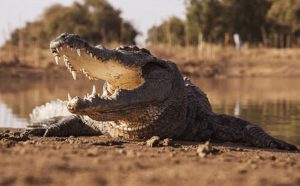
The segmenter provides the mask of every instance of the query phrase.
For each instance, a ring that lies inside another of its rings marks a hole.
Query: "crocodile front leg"
[[[81,118],[75,115],[71,115],[73,116],[63,116],[55,117],[43,120],[32,124],[31,126],[35,128],[27,129],[26,133],[39,136],[51,137],[54,136],[58,137],[79,136],[86,136],[101,135],[101,132],[85,124],[81,119]]]
[[[266,148],[272,148],[293,151],[300,151],[296,146],[275,138],[267,134],[264,130],[257,126],[246,121],[232,116],[220,114],[213,114],[209,116],[208,122],[212,127],[213,131],[212,138],[213,139],[225,142],[225,141],[240,142],[245,142],[257,147]]]

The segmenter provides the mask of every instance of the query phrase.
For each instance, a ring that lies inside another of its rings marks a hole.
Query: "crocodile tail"
[[[272,148],[293,151],[299,151],[296,146],[275,138],[266,133],[263,129],[249,122],[242,119],[227,115],[221,114],[214,114],[210,116],[209,121],[213,128],[213,138],[222,141],[245,142],[253,146],[264,148]]]
[[[259,127],[255,125],[247,125],[245,128],[245,138],[247,139],[246,141],[251,143],[252,145],[265,148],[272,148],[286,150],[295,151],[299,151],[299,149],[294,145],[290,144],[286,142],[275,138],[271,136],[264,131]]]
[[[58,99],[46,103],[43,105],[38,106],[33,109],[29,116],[30,118],[30,123],[32,123],[27,126],[29,126],[34,123],[38,123],[40,121],[51,118],[59,116],[67,116],[72,115],[68,110],[63,101]]]

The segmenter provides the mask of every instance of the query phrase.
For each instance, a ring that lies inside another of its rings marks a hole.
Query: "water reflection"
[[[21,128],[25,126],[27,122],[27,119],[25,118],[21,118],[14,114],[12,110],[13,109],[8,108],[1,100],[0,103],[0,126],[4,126],[8,128]]]
[[[4,102],[6,105],[12,109],[14,113],[23,118],[28,118],[28,116],[31,111],[35,106],[43,104],[48,101],[56,99],[60,99],[64,100],[67,99],[67,95],[69,92],[72,97],[76,95],[81,96],[91,93],[93,83],[98,87],[98,92],[101,92],[102,88],[102,83],[90,81],[85,81],[81,80],[75,81],[67,78],[58,80],[57,79],[43,80],[37,80],[33,81],[27,80],[14,80],[16,79],[8,80],[0,80],[0,86],[1,84],[0,93],[0,101]]]
[[[250,78],[248,79],[194,79],[193,82],[201,87],[207,94],[216,112],[229,114],[246,119],[250,121],[258,124],[273,135],[294,143],[300,144],[300,114],[300,87],[294,85],[300,84],[300,79],[295,78],[291,79],[265,79],[267,78],[260,79]],[[24,80],[0,80],[0,127],[24,127],[29,114],[35,106],[43,104],[48,101],[55,99],[66,99],[68,91],[73,96],[77,95],[81,96],[91,92],[93,83],[98,87],[97,91],[101,93],[102,82],[93,82],[81,80],[74,81],[68,78],[57,80],[38,80],[34,81]]]

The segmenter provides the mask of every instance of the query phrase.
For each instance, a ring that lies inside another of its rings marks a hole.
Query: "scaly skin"
[[[153,136],[159,136],[163,138],[171,138],[185,140],[203,141],[208,140],[239,142],[247,143],[257,147],[282,149],[287,150],[299,150],[295,146],[269,136],[259,127],[241,119],[226,115],[216,114],[212,112],[211,106],[206,95],[188,79],[182,76],[174,63],[156,58],[147,49],[140,49],[134,46],[124,47],[111,50],[100,46],[92,47],[77,35],[64,33],[50,43],[50,48],[58,63],[63,58],[75,80],[77,71],[81,71],[90,79],[101,79],[106,81],[104,85],[102,95],[97,94],[95,90],[87,97],[83,98],[77,97],[69,98],[67,105],[68,110],[75,115],[47,119],[39,122],[47,127],[36,129],[32,129],[31,133],[42,134],[46,136],[61,136],[100,135],[106,133],[113,137],[118,137],[128,139],[147,139]]]

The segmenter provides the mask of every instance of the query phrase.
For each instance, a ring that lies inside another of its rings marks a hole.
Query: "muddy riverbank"
[[[213,144],[212,148],[217,152],[203,157],[199,156],[199,144],[175,141],[171,146],[151,147],[146,146],[144,142],[135,142],[113,139],[105,136],[97,137],[48,138],[24,136],[17,130],[10,130],[0,129],[0,185],[92,185],[186,185],[300,185],[300,154],[269,150],[255,149],[239,145],[228,144]]]

